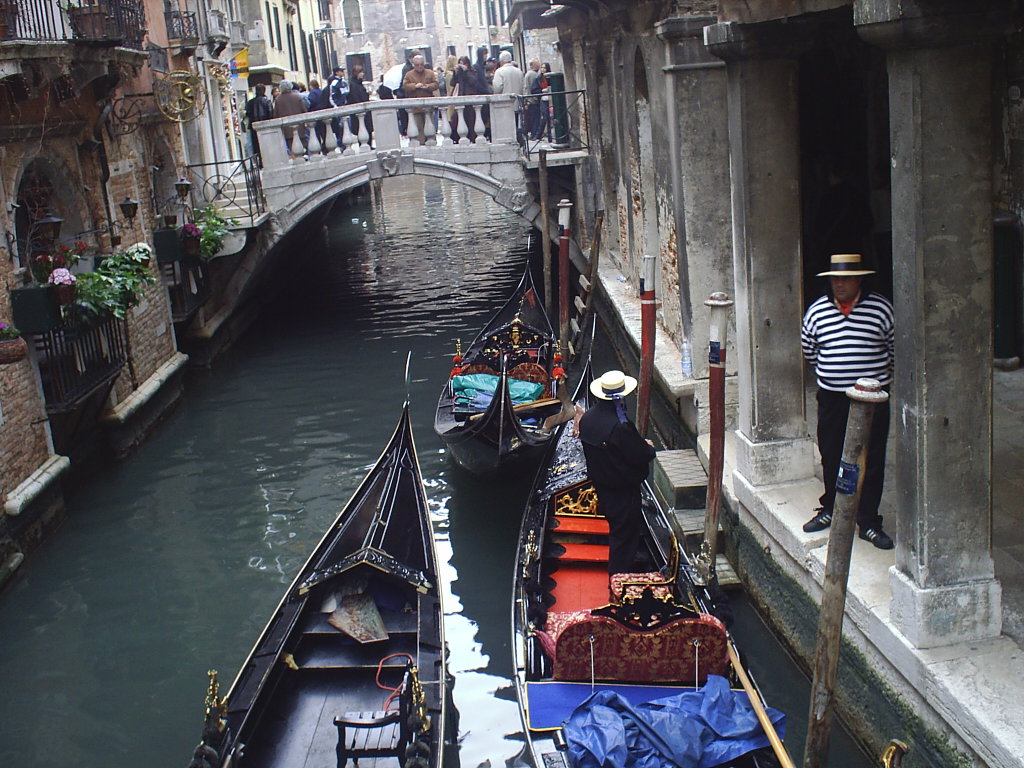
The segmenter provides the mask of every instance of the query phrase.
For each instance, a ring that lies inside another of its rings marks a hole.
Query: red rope
[[[384,664],[390,659],[398,657],[404,657],[408,659],[409,664],[414,664],[414,659],[409,653],[399,652],[384,657],[379,661],[375,675],[375,682],[378,687],[382,689],[390,692],[383,706],[383,711],[388,711],[391,704],[401,691],[401,686],[394,688],[385,685],[381,683],[380,677]]]

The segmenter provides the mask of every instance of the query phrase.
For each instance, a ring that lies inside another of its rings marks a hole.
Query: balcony
[[[141,0],[73,0],[71,5],[61,6],[51,0],[0,0],[0,41],[73,41],[80,44],[99,46],[121,46],[141,51],[146,30],[145,16]]]
[[[81,44],[101,46],[114,45],[143,51],[143,40],[146,30],[144,10],[140,0],[79,0],[79,4],[68,6],[67,11],[74,40]]]
[[[219,55],[227,45],[230,40],[230,34],[227,16],[224,12],[217,10],[211,10],[207,12],[207,35],[206,44],[211,54],[215,56]]]
[[[197,18],[195,13],[191,11],[168,11],[164,15],[170,45],[179,49],[179,52],[186,53],[194,52],[199,42],[199,31]]]
[[[34,337],[47,412],[53,414],[70,412],[91,395],[114,381],[127,359],[124,326],[124,321],[109,315],[93,324],[63,325]]]
[[[170,302],[172,322],[176,324],[188,321],[210,296],[210,288],[205,268],[200,261],[195,259],[177,261],[159,265],[164,284],[167,289]]]

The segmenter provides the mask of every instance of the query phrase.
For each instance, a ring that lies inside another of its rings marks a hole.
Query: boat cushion
[[[472,405],[480,395],[485,395],[488,402],[495,392],[501,377],[483,373],[478,374],[458,375],[452,378],[452,388],[457,405],[464,406]],[[510,395],[514,404],[530,402],[540,398],[544,390],[543,384],[509,379],[508,383]]]
[[[592,677],[602,680],[646,682],[700,682],[709,674],[723,674],[727,665],[727,637],[724,625],[715,617],[704,613],[696,617],[681,617],[649,631],[630,628],[611,618],[593,615],[587,610],[566,613],[549,612],[545,632],[537,632],[542,646],[553,662],[553,678],[557,680],[588,680]]]

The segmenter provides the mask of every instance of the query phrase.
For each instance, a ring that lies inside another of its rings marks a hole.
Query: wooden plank
[[[562,560],[576,562],[607,562],[609,555],[609,548],[607,545],[587,544],[577,544],[567,543],[562,545],[566,551],[559,559]]]
[[[557,516],[555,517],[559,524],[555,531],[556,534],[567,533],[608,534],[609,530],[609,525],[607,519],[603,517]]]
[[[584,301],[578,295],[574,297],[574,304],[581,315],[586,314],[586,305]]]
[[[591,284],[589,280],[586,276],[581,274],[579,277],[579,284],[582,290],[586,292],[591,290]]]

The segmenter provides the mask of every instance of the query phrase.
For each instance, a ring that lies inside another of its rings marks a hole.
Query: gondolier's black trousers
[[[642,520],[640,487],[624,489],[620,488],[610,488],[594,484],[598,497],[598,511],[609,521],[609,553],[608,570],[610,574],[632,572],[641,537]]]
[[[817,438],[821,458],[825,491],[819,501],[826,512],[833,511],[836,492],[836,483],[841,460],[851,399],[843,392],[835,392],[819,388],[817,392]],[[883,488],[887,440],[890,422],[890,407],[888,401],[875,405],[868,445],[868,453],[856,523],[861,529],[882,527],[882,518],[878,513]]]

